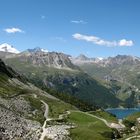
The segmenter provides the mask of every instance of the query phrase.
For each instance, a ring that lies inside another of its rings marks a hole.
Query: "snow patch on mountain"
[[[97,57],[97,59],[102,60],[105,58],[99,57]]]
[[[17,49],[10,45],[6,43],[2,43],[4,44],[0,44],[0,51],[5,52],[13,53],[17,54],[20,53]]]
[[[44,49],[41,49],[42,52],[46,52],[47,54],[48,50]]]
[[[48,50],[47,49],[43,49],[39,47],[37,47],[35,48],[26,50],[31,53],[39,52],[43,52],[48,53]]]

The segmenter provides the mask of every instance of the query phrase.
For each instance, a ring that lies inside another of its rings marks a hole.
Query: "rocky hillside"
[[[34,48],[36,49],[28,49],[28,50],[21,53],[13,57],[10,58],[20,59],[21,62],[29,63],[36,66],[45,66],[52,67],[60,69],[78,69],[76,68],[78,67],[71,63],[71,62],[68,55],[62,53],[52,52],[47,52],[42,49],[38,48]]]
[[[45,112],[45,107],[48,106],[50,107],[51,111],[49,112],[49,117],[54,118],[52,117],[57,118],[61,114],[65,113],[65,111],[71,109],[75,109],[70,105],[63,102],[62,102],[54,97],[32,85],[32,84],[28,83],[24,77],[20,75],[11,68],[5,65],[1,59],[0,62],[0,120],[1,118],[0,125],[0,139],[3,140],[15,140],[19,139],[24,140],[37,140],[41,139],[42,135],[42,126],[48,114],[44,113],[49,111],[47,109]],[[65,138],[69,132],[64,129],[72,128],[68,125],[61,125],[57,126],[55,122],[55,125],[51,125],[52,129],[51,127],[50,133],[51,137],[54,137],[54,135]],[[47,129],[45,125],[43,129]],[[61,131],[61,136],[59,136],[59,135]],[[59,129],[59,131],[56,130]]]

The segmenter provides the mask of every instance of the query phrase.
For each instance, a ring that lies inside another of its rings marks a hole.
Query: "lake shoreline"
[[[108,108],[104,110],[116,116],[117,119],[123,119],[132,114],[136,112],[140,112],[140,107],[136,107],[138,108]]]

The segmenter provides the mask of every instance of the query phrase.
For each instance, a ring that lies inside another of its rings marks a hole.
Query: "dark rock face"
[[[22,75],[21,75],[15,71],[10,67],[6,65],[5,64],[0,58],[0,72],[1,74],[5,74],[10,78],[16,78],[25,83],[27,79]]]
[[[4,73],[5,74],[11,78],[13,78],[16,73],[9,67],[8,68],[0,58],[0,73]]]

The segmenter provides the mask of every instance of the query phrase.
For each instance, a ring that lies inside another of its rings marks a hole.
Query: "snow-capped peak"
[[[44,49],[41,49],[42,52],[46,52],[47,54],[48,50]]]
[[[48,50],[40,48],[41,47],[37,47],[35,48],[26,50],[32,53],[35,52],[43,52],[47,53],[48,51]]]
[[[97,57],[97,59],[102,60],[104,59],[101,57]]]
[[[12,46],[6,43],[2,43],[4,44],[0,44],[0,51],[13,53],[17,54],[20,53],[19,51]]]

